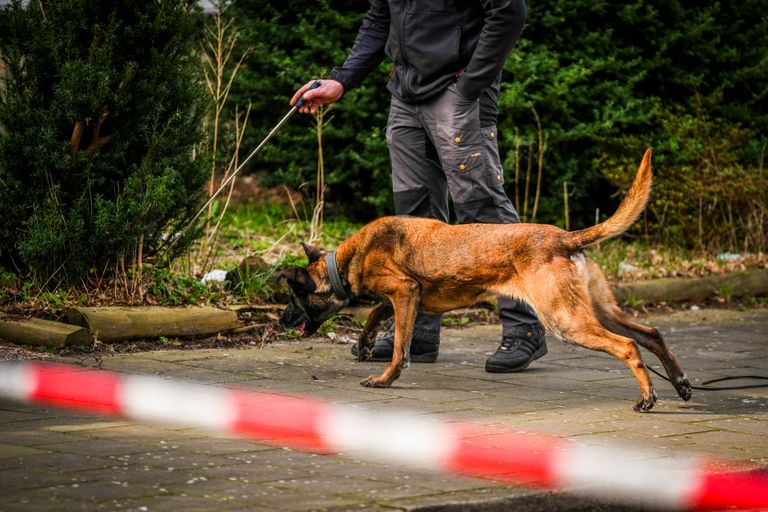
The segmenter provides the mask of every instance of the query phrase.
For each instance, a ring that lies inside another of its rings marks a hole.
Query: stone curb
[[[708,299],[717,296],[721,296],[725,298],[762,295],[768,293],[768,269],[751,269],[743,272],[695,278],[665,278],[643,281],[614,284],[613,290],[618,301],[622,302],[633,301],[641,301],[645,303],[678,302]]]

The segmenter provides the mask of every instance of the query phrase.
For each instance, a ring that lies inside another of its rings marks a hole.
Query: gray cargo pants
[[[469,100],[461,96],[454,84],[436,98],[426,103],[415,105],[404,102],[393,96],[387,128],[387,137],[393,174],[393,189],[396,214],[432,218],[449,222],[449,191],[457,218],[460,223],[519,223],[518,214],[503,189],[503,171],[500,160],[495,126],[481,126],[478,101]],[[500,296],[499,305],[503,337],[523,335],[539,324],[538,318],[526,303]],[[441,315],[419,314],[414,329],[414,338],[425,341],[439,340]]]

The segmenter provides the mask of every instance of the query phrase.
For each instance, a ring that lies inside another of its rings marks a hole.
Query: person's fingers
[[[314,80],[309,82],[300,88],[294,95],[291,100],[291,105],[294,105],[301,97],[304,100],[298,111],[302,113],[314,113],[318,110],[319,106],[335,102],[343,96],[344,88],[340,82],[333,80],[326,79],[321,81],[319,86],[315,88],[310,88],[315,82]]]
[[[322,81],[321,84],[318,88],[307,90],[303,95],[304,100],[310,102],[316,102],[327,103],[328,101],[327,94],[328,96],[328,90]]]
[[[315,107],[315,111],[317,107],[315,106],[314,102],[309,101],[305,101],[299,109],[299,112],[305,114],[314,112],[311,110],[314,105]]]
[[[314,82],[314,80],[311,80],[301,87],[296,92],[293,96],[290,101],[290,105],[293,106],[304,94],[310,87]]]

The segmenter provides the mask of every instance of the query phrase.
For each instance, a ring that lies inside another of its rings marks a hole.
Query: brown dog
[[[284,326],[300,327],[304,336],[314,333],[320,325],[347,304],[351,297],[371,295],[382,300],[372,311],[358,342],[360,361],[366,360],[370,355],[379,324],[394,312],[395,337],[393,359],[382,375],[366,377],[360,384],[369,387],[389,387],[408,364],[409,347],[414,320],[418,311],[437,313],[467,306],[502,295],[524,300],[533,307],[549,333],[564,341],[611,354],[629,367],[640,385],[642,394],[635,406],[636,411],[649,411],[657,399],[637,344],[649,350],[660,359],[677,393],[686,401],[692,395],[689,381],[657,329],[635,323],[619,308],[601,271],[582,251],[584,247],[619,235],[631,225],[645,208],[651,189],[651,149],[645,155],[627,195],[615,213],[604,222],[584,230],[568,232],[551,225],[521,224],[477,224],[449,225],[435,220],[405,217],[385,217],[369,223],[342,243],[334,255],[304,244],[309,263],[307,268],[291,267],[281,271],[278,276],[287,278],[292,290],[291,303],[280,318]]]

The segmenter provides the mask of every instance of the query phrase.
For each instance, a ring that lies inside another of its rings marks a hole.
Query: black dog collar
[[[332,290],[337,297],[342,300],[346,300],[350,299],[350,296],[343,284],[339,272],[336,259],[336,252],[331,252],[327,254],[325,259],[328,275]]]

